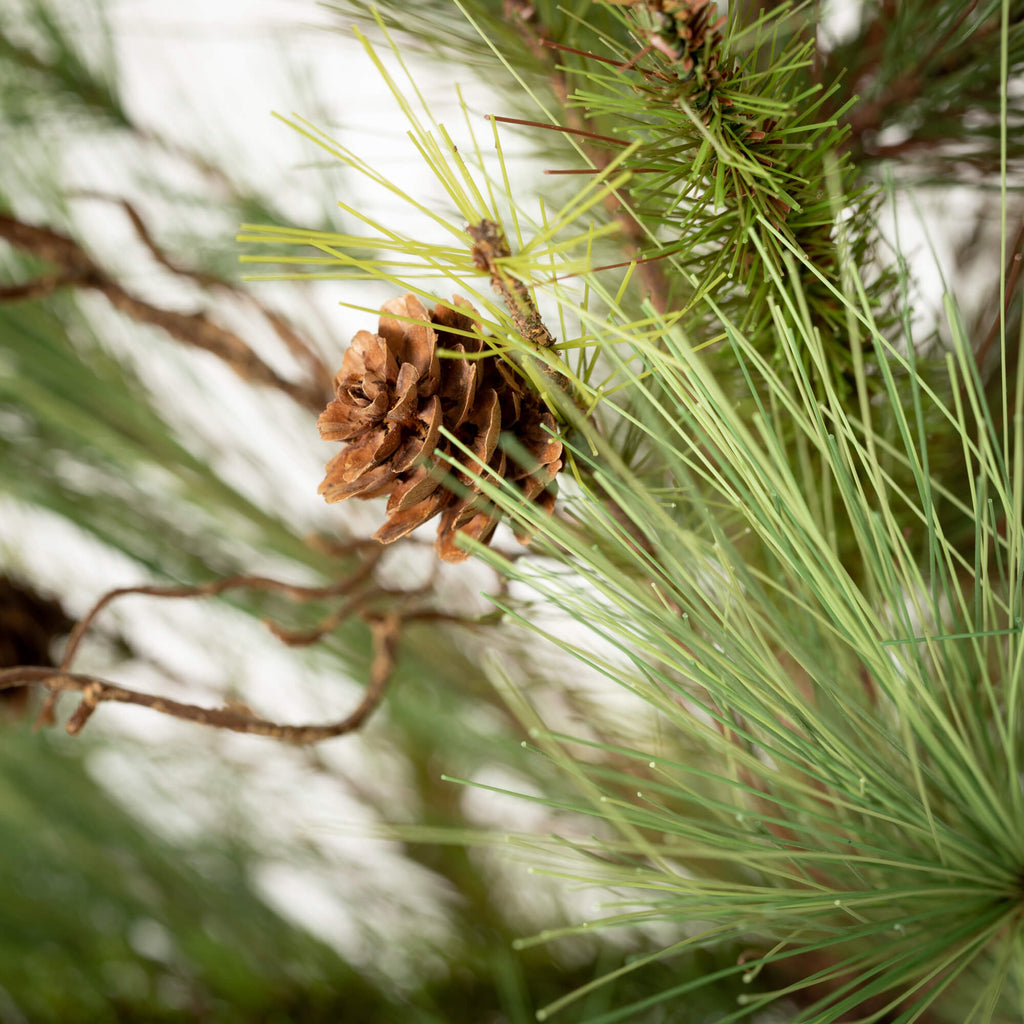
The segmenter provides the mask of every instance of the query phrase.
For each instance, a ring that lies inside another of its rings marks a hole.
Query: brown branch
[[[72,197],[98,200],[119,205],[131,222],[138,237],[158,263],[173,274],[187,278],[204,288],[221,290],[251,305],[267,322],[291,354],[308,368],[316,380],[320,381],[327,394],[332,388],[333,374],[310,343],[303,339],[293,325],[280,314],[264,305],[250,292],[219,276],[184,266],[168,256],[153,237],[145,221],[133,203],[126,198],[90,190],[74,192]]]
[[[242,379],[277,389],[305,407],[319,412],[327,400],[322,383],[296,384],[282,378],[250,348],[240,336],[218,324],[202,313],[186,314],[160,308],[132,294],[97,264],[76,241],[49,228],[27,224],[9,215],[0,213],[0,237],[27,254],[61,268],[56,276],[68,285],[100,291],[114,308],[136,321],[160,328],[179,342],[210,352],[229,365]]]
[[[259,735],[300,745],[311,744],[356,731],[379,705],[385,694],[393,672],[402,619],[396,613],[370,622],[373,648],[369,682],[363,697],[355,709],[343,719],[331,723],[294,725],[280,723],[230,708],[207,708],[129,689],[95,676],[69,672],[58,668],[27,666],[0,670],[0,690],[35,684],[43,685],[49,690],[51,698],[63,692],[79,692],[83,697],[65,727],[70,735],[76,735],[101,702],[115,702],[142,706],[179,719],[230,731]]]
[[[427,593],[433,586],[429,584],[414,590],[397,592],[379,588],[370,593],[358,592],[314,627],[307,630],[290,630],[271,622],[265,623],[276,637],[289,646],[306,646],[316,642],[335,630],[342,622],[359,608],[382,598],[403,599]],[[478,616],[469,616],[440,611],[430,607],[411,610],[401,610],[400,615],[403,625],[412,622],[442,622],[469,627],[475,627],[498,624],[505,614],[498,610]]]
[[[466,232],[475,241],[472,250],[474,265],[480,270],[489,274],[494,290],[501,296],[519,333],[528,341],[539,348],[551,347],[556,340],[544,324],[526,285],[506,271],[500,262],[512,255],[507,240],[498,225],[489,220],[483,220],[478,224],[467,225]]]
[[[371,576],[384,551],[373,541],[352,541],[336,548],[336,555],[362,554],[361,562],[341,580],[324,586],[298,585],[256,575],[235,575],[192,586],[143,585],[113,589],[100,597],[70,632],[61,666],[26,665],[0,670],[0,691],[39,684],[48,691],[37,721],[37,726],[54,724],[56,702],[61,693],[78,692],[80,700],[65,726],[70,735],[78,734],[101,703],[118,702],[143,706],[180,719],[233,731],[261,735],[297,744],[313,743],[357,730],[381,702],[393,672],[401,628],[407,622],[449,622],[467,626],[485,626],[500,620],[500,611],[472,618],[430,608],[399,607],[432,591],[432,582],[407,590],[392,590],[374,583]],[[266,623],[279,638],[289,643],[311,643],[337,627],[345,619],[357,614],[370,625],[373,647],[368,686],[358,706],[342,720],[324,724],[289,725],[271,721],[252,712],[248,707],[232,702],[220,708],[209,708],[137,691],[96,676],[72,671],[72,663],[88,630],[92,629],[100,613],[117,598],[130,595],[142,595],[173,599],[216,596],[234,588],[280,594],[299,602],[347,596],[343,605],[312,630],[294,633],[275,623]]]
[[[236,575],[194,586],[162,586],[148,585],[120,588],[105,593],[76,625],[70,635],[60,667],[23,666],[0,671],[0,690],[39,683],[49,691],[36,724],[53,724],[56,699],[63,692],[80,692],[80,699],[66,726],[70,735],[78,734],[99,705],[104,702],[120,702],[145,706],[177,718],[224,729],[267,736],[294,743],[312,743],[356,730],[380,703],[393,670],[402,617],[397,611],[371,612],[360,606],[364,594],[359,591],[370,578],[382,552],[377,545],[367,546],[358,541],[345,546],[348,554],[368,548],[363,560],[344,579],[325,586],[296,585],[260,576]],[[374,644],[369,684],[360,704],[346,718],[327,724],[288,725],[274,722],[241,707],[207,708],[133,690],[101,678],[71,671],[71,664],[87,631],[92,627],[101,611],[117,598],[131,594],[175,598],[212,596],[240,588],[281,594],[300,602],[349,594],[344,610],[347,616],[358,611],[369,623]],[[378,594],[401,598],[409,595],[379,589]]]

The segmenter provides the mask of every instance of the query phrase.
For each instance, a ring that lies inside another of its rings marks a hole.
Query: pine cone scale
[[[401,430],[393,427],[389,430],[376,431],[355,442],[342,453],[343,457],[335,469],[335,473],[342,481],[347,483],[356,479],[368,470],[375,468],[391,456],[401,440]]]
[[[438,489],[447,471],[447,466],[435,461],[419,467],[404,480],[396,485],[389,498],[387,508],[389,516],[395,512],[403,512],[424,499]]]
[[[393,485],[393,474],[387,465],[379,466],[352,481],[345,481],[331,472],[331,467],[328,463],[328,471],[324,481],[320,485],[319,492],[328,503],[335,503],[350,497],[372,498],[388,493]]]
[[[444,403],[446,412],[445,422],[449,429],[455,430],[463,424],[470,413],[476,396],[477,380],[477,371],[475,362],[464,359],[451,358],[445,362],[452,364],[441,391],[441,398]],[[466,351],[464,344],[458,343],[451,350],[458,355],[464,355]]]
[[[373,538],[386,545],[400,539],[428,521],[438,513],[450,496],[439,490],[408,507],[391,514],[385,524],[374,533]]]
[[[453,511],[447,511],[443,514],[438,533],[437,550],[443,560],[454,562],[463,561],[468,553],[455,545],[455,536],[460,534],[482,543],[488,542],[497,525],[497,520],[486,512],[481,512],[461,517]]]
[[[497,448],[502,424],[498,394],[491,389],[483,393],[477,404],[477,410],[469,422],[477,428],[477,435],[469,447],[477,462],[477,467],[470,463],[467,467],[478,473],[489,463]]]
[[[386,414],[386,420],[399,423],[408,422],[414,418],[419,404],[419,395],[417,386],[420,374],[412,364],[405,363],[401,365],[395,387],[395,403]]]
[[[382,343],[382,338],[364,330],[357,333],[344,357],[339,378],[359,382],[363,388],[373,387],[374,395],[367,395],[368,399],[374,397],[375,393],[397,369],[393,356],[387,345]]]
[[[407,433],[404,442],[395,452],[392,462],[396,474],[401,474],[413,468],[417,463],[436,449],[443,417],[443,411],[437,396],[433,396],[418,413],[413,429]]]

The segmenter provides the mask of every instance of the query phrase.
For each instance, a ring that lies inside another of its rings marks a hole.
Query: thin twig
[[[304,630],[293,630],[268,620],[264,623],[281,642],[291,646],[310,646],[333,632],[363,604],[365,604],[368,595],[362,591],[357,591],[340,606],[314,626]]]
[[[218,728],[266,736],[293,743],[308,744],[357,730],[380,703],[392,674],[401,626],[406,622],[449,622],[471,627],[493,624],[501,614],[469,617],[427,608],[397,608],[400,604],[430,593],[434,584],[430,582],[409,590],[394,590],[374,584],[371,576],[384,551],[376,542],[350,541],[336,549],[343,555],[362,553],[362,561],[342,580],[323,586],[298,585],[257,575],[235,575],[192,586],[143,585],[113,589],[99,598],[71,631],[60,667],[26,666],[0,670],[0,691],[37,684],[48,690],[36,727],[54,724],[56,701],[62,692],[78,692],[81,697],[65,728],[72,735],[79,733],[101,702],[129,703],[150,708],[173,717]],[[313,630],[292,632],[275,623],[266,623],[279,638],[290,644],[312,643],[336,628],[343,620],[357,614],[369,624],[374,644],[369,683],[360,704],[344,719],[326,724],[286,725],[259,716],[243,705],[233,704],[213,709],[136,691],[99,677],[72,671],[72,663],[88,630],[92,629],[100,613],[116,599],[133,594],[175,599],[216,596],[236,588],[280,594],[297,601],[312,601],[344,596],[348,599]],[[383,603],[381,611],[372,606]]]
[[[525,339],[538,348],[550,347],[555,343],[555,339],[543,322],[526,285],[508,273],[500,261],[510,257],[511,251],[504,235],[498,225],[488,219],[476,224],[467,225],[466,232],[474,241],[472,253],[475,266],[489,275],[494,289],[502,298],[518,331]]]
[[[544,324],[528,286],[508,272],[502,262],[511,255],[507,240],[497,224],[485,219],[474,225],[467,225],[466,232],[474,241],[472,255],[475,266],[489,275],[494,289],[502,298],[516,328],[522,337],[539,349],[550,347],[557,341]],[[566,396],[572,401],[577,402],[566,376],[542,359],[535,358],[533,362],[553,392]]]
[[[78,190],[71,193],[69,197],[75,199],[92,199],[121,206],[132,225],[139,239],[158,263],[173,274],[186,277],[205,288],[228,285],[221,278],[205,272],[185,267],[172,260],[156,242],[147,224],[133,203],[125,198],[94,190]]]
[[[232,589],[244,589],[281,594],[294,600],[316,600],[348,594],[369,577],[382,552],[372,549],[364,562],[342,580],[325,586],[303,586],[259,576],[235,575],[196,585],[171,586],[159,585],[141,585],[114,589],[104,594],[75,626],[69,637],[61,664],[62,671],[68,669],[77,653],[81,641],[102,610],[119,597],[131,595],[143,595],[174,599],[188,599],[207,596],[216,596]]]

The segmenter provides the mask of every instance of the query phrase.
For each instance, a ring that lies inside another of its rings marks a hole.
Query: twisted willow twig
[[[56,701],[63,692],[79,693],[79,702],[65,726],[71,735],[78,734],[101,702],[135,704],[190,722],[233,731],[265,736],[296,744],[309,744],[356,731],[381,703],[392,675],[403,624],[412,621],[443,621],[474,625],[484,624],[489,618],[472,619],[422,607],[399,607],[422,595],[423,589],[394,592],[373,582],[373,571],[382,553],[377,543],[356,541],[343,546],[346,554],[362,552],[364,557],[343,579],[324,586],[297,585],[261,576],[235,575],[192,586],[142,585],[114,589],[101,596],[71,631],[60,666],[20,666],[0,670],[0,690],[38,685],[49,692],[39,715],[39,724],[53,724]],[[360,703],[344,718],[329,723],[292,725],[271,721],[241,706],[209,708],[135,690],[98,676],[71,670],[83,639],[101,613],[113,600],[130,595],[181,598],[216,596],[233,589],[278,593],[299,602],[345,597],[343,604],[311,631],[293,632],[274,622],[264,620],[278,638],[289,644],[313,643],[355,614],[367,622],[371,633],[372,651],[368,685]]]
[[[208,708],[130,689],[94,675],[69,672],[65,669],[28,666],[0,670],[0,690],[33,684],[42,684],[53,697],[63,692],[81,693],[81,700],[65,726],[70,735],[78,734],[101,702],[127,703],[147,707],[173,717],[230,731],[259,735],[303,746],[356,731],[380,704],[392,675],[402,619],[396,612],[370,622],[373,647],[369,683],[362,699],[355,709],[343,719],[331,723],[292,725],[279,723],[251,714],[229,708]]]

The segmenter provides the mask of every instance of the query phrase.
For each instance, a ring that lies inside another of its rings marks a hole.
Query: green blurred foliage
[[[0,734],[0,844],[5,856],[0,892],[0,1021],[38,1024],[97,1021],[285,1021],[389,1020],[399,1009],[374,985],[301,928],[285,921],[266,906],[248,881],[249,862],[240,852],[218,847],[179,848],[159,840],[119,807],[86,770],[88,743],[71,745],[57,736],[8,725]]]

